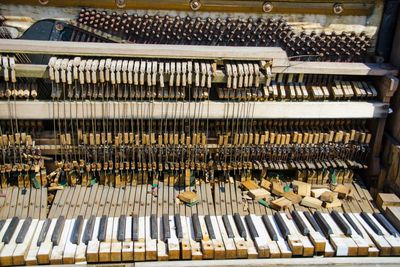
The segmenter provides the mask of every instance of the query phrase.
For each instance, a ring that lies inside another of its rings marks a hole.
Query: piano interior
[[[187,265],[196,265],[195,260],[219,260],[201,264],[278,264],[271,258],[302,258],[304,264],[323,264],[326,259],[344,258],[345,263],[360,263],[360,259],[351,261],[352,257],[376,257],[374,263],[395,263],[400,254],[400,199],[393,193],[400,192],[386,174],[399,175],[399,153],[388,162],[383,152],[383,140],[388,138],[384,128],[389,116],[399,105],[394,101],[399,83],[398,71],[389,50],[400,48],[400,25],[395,32],[396,9],[390,0],[290,1],[160,0],[152,3],[145,1],[102,1],[16,0],[1,4],[0,12],[0,265],[115,264],[151,261],[183,261]],[[223,261],[229,259],[260,259],[256,261]]]

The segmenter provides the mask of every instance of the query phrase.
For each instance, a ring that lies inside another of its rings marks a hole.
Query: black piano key
[[[349,214],[345,213],[343,213],[343,215],[346,219],[347,221],[356,232],[358,235],[363,236],[363,234],[361,230],[359,229],[357,225],[350,216]]]
[[[226,215],[222,215],[222,218],[226,231],[229,238],[233,238],[235,237],[231,226],[229,220],[228,216]]]
[[[27,232],[32,222],[32,218],[30,217],[29,217],[25,219],[19,232],[16,238],[16,243],[18,244],[23,243],[24,240]]]
[[[163,214],[162,217],[162,223],[163,223],[162,227],[163,231],[163,235],[164,241],[167,241],[167,239],[171,238],[170,225],[169,220],[169,216],[167,214]]]
[[[273,216],[284,238],[287,239],[290,234],[290,231],[284,221],[281,214],[278,212],[276,212]]]
[[[2,242],[5,242],[3,243],[8,244],[10,241],[17,227],[19,222],[19,218],[17,217],[13,217],[7,229],[4,234],[3,239],[2,237]]]
[[[125,215],[121,215],[119,218],[118,223],[117,235],[117,239],[120,243],[121,242],[125,241],[126,220],[126,216]]]
[[[249,233],[253,241],[256,237],[260,237],[259,236],[254,224],[250,215],[246,215],[245,218],[244,218],[249,231]]]
[[[393,236],[397,237],[398,236],[398,232],[390,222],[385,218],[383,214],[379,213],[373,213],[373,215],[378,222]]]
[[[271,240],[276,241],[278,241],[278,236],[273,226],[268,217],[268,215],[263,215],[262,218],[262,220],[267,230],[269,235],[270,235]]]
[[[152,239],[158,239],[158,235],[157,218],[155,214],[151,214],[153,215],[150,215],[150,235]]]
[[[42,242],[44,242],[45,239],[51,223],[51,219],[49,218],[45,220],[42,227],[41,231],[38,238],[37,245],[38,246],[40,246]]]
[[[139,225],[139,219],[138,215],[133,215],[132,218],[132,241],[138,241],[139,239],[138,235]]]
[[[236,227],[240,236],[245,239],[247,238],[247,233],[239,214],[235,212],[233,216]]]
[[[342,231],[346,236],[351,236],[352,232],[350,227],[340,215],[337,211],[332,211],[330,215]]]
[[[333,232],[331,228],[322,215],[319,211],[315,211],[317,212],[314,212],[314,217],[316,221],[319,225],[322,230],[324,235],[328,238]]]
[[[175,227],[176,231],[176,235],[178,239],[182,239],[183,237],[182,224],[180,214],[175,214],[174,217]]]
[[[61,234],[63,230],[65,222],[65,220],[64,216],[61,216],[57,219],[56,224],[54,230],[51,237],[51,242],[53,243],[53,247],[54,246],[58,245],[60,240]]]
[[[323,235],[324,235],[324,233],[318,224],[315,219],[311,214],[310,212],[306,211],[303,212],[303,213],[311,225],[314,229],[316,231]]]
[[[85,230],[84,231],[82,241],[83,239],[83,243],[87,245],[88,244],[90,240],[92,240],[96,218],[93,214],[89,219],[86,224]]]
[[[309,235],[310,231],[299,214],[298,211],[292,211],[291,215],[297,226],[302,235],[307,236]]]
[[[103,215],[100,220],[98,236],[98,240],[101,242],[104,242],[106,239],[106,234],[108,221],[108,217],[105,215]]]
[[[199,242],[201,241],[203,237],[202,236],[202,232],[199,218],[197,213],[193,214],[192,215],[192,221],[194,232],[195,241]]]
[[[74,244],[78,245],[80,242],[79,238],[80,238],[82,230],[83,224],[83,216],[81,215],[79,215],[76,219],[73,227],[70,239],[71,243]]]
[[[370,218],[366,212],[361,212],[360,214],[361,216],[364,220],[377,235],[382,236],[383,234],[379,227],[376,225],[374,221],[373,222],[371,218]]]
[[[2,228],[3,228],[6,221],[7,220],[0,220],[0,232]]]
[[[210,239],[216,239],[215,233],[213,228],[211,220],[210,215],[205,215],[204,217],[207,229]]]

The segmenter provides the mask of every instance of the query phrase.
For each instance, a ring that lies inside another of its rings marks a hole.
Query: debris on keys
[[[377,206],[383,209],[381,210],[385,210],[387,206],[400,206],[400,199],[396,194],[390,193],[379,193],[376,200]]]
[[[249,190],[248,195],[253,199],[258,200],[262,199],[269,198],[270,194],[270,192],[262,188],[259,188],[255,189]]]
[[[313,208],[317,209],[321,207],[330,208],[342,207],[342,199],[350,197],[352,194],[350,185],[342,184],[335,186],[332,191],[329,189],[329,185],[317,185],[313,188],[312,184],[296,180],[291,182],[282,180],[278,178],[267,179],[263,178],[261,181],[253,180],[245,180],[241,185],[243,192],[243,199],[245,203],[248,200],[256,200],[260,205],[272,208],[276,210],[284,210],[288,208],[292,205],[296,205],[298,204],[309,208]]]
[[[199,201],[199,199],[196,193],[191,191],[187,191],[178,195],[178,198],[187,205],[191,207],[192,206],[196,205]]]
[[[336,186],[336,188],[332,191],[338,193],[338,198],[341,199],[345,199],[347,197],[351,197],[352,193],[351,189],[349,185],[340,184]]]

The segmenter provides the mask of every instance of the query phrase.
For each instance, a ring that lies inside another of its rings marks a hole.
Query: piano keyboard
[[[400,252],[400,231],[393,225],[366,200],[367,194],[359,184],[353,182],[354,198],[346,200],[341,208],[312,210],[296,204],[286,211],[274,211],[251,200],[243,198],[239,182],[217,182],[213,184],[203,182],[190,187],[170,186],[166,183],[160,181],[154,185],[146,184],[116,188],[100,185],[89,187],[67,187],[56,194],[47,218],[18,212],[11,216],[0,220],[0,262],[1,266],[43,264],[60,264],[144,261],[160,260],[199,259],[281,258],[294,256],[311,257],[315,255],[328,257],[339,256],[398,256]],[[192,207],[176,203],[176,195],[186,190],[196,191],[201,201]]]

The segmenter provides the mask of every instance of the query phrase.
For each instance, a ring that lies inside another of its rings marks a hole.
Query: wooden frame
[[[190,0],[172,0],[150,1],[144,0],[126,1],[121,1],[107,0],[103,1],[89,0],[80,1],[76,0],[69,1],[55,0],[46,1],[24,0],[14,0],[11,4],[34,5],[40,5],[61,7],[78,7],[89,6],[95,8],[100,8],[113,9],[117,8],[126,9],[140,9],[192,11]],[[269,13],[296,13],[319,14],[327,14],[334,15],[333,8],[334,2],[327,0],[312,0],[306,1],[280,0],[271,1],[272,9]],[[218,12],[264,13],[263,8],[264,1],[258,0],[207,0],[209,1],[200,0],[201,5],[197,11]],[[341,0],[344,8],[340,15],[365,16],[369,16],[374,11],[375,0]]]

